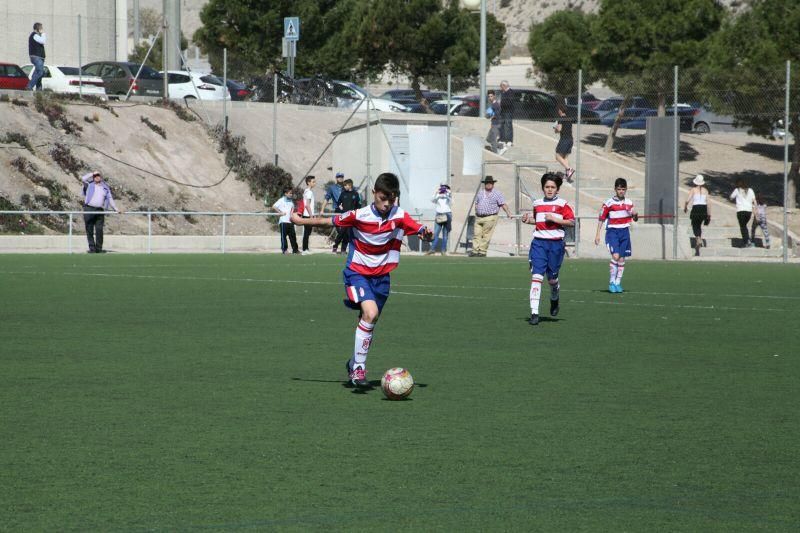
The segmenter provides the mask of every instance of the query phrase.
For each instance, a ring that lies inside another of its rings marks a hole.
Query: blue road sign
[[[300,37],[300,22],[299,17],[284,17],[284,38],[290,41],[298,41]]]

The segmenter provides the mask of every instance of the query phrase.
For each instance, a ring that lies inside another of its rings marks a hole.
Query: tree
[[[163,64],[163,33],[158,36],[155,42],[145,64],[158,70],[162,70]],[[133,51],[129,55],[129,61],[137,63],[143,62],[147,53],[150,48],[150,42],[143,41],[135,46]],[[181,31],[181,39],[180,48],[182,52],[188,48],[188,41]],[[172,47],[173,43],[168,45]]]
[[[748,9],[726,23],[714,38],[710,46],[708,67],[703,83],[706,96],[719,111],[733,115],[738,122],[748,125],[752,134],[770,137],[776,121],[785,117],[785,75],[786,61],[791,59],[793,72],[800,66],[800,4],[795,0],[755,0]],[[793,74],[791,87],[790,118],[789,129],[794,137],[791,153],[787,207],[796,209],[800,164],[800,147],[797,140],[800,135],[800,85],[797,74]]]
[[[409,76],[418,101],[422,101],[421,84],[440,89],[446,88],[447,74],[453,75],[453,88],[463,89],[477,84],[479,75],[480,31],[479,17],[460,7],[458,0],[449,0],[444,3],[440,0],[375,0],[363,4],[361,10],[345,29],[345,38],[355,43],[355,50],[360,59],[358,70],[369,74],[383,71],[387,66],[391,72]],[[498,57],[505,40],[505,26],[492,15],[487,16],[487,60],[491,62]]]
[[[678,66],[684,83],[697,78],[700,69],[706,60],[706,52],[710,38],[721,26],[726,14],[721,4],[714,0],[653,0],[643,3],[639,0],[601,0],[600,11],[592,26],[593,48],[591,62],[599,78],[626,98],[607,138],[605,150],[611,152],[618,125],[628,101],[634,94],[650,92],[656,97],[660,116],[665,115],[665,96],[673,86],[673,66]]]
[[[577,73],[579,69],[583,69],[583,80],[584,86],[592,83],[591,57],[593,48],[593,39],[591,29],[595,15],[588,14],[575,10],[565,10],[556,12],[540,23],[532,26],[529,34],[528,47],[532,57],[535,69],[541,80],[541,86],[558,94],[567,94],[576,91]]]

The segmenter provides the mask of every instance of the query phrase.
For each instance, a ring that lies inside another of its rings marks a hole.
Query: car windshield
[[[76,67],[66,67],[60,66],[62,67],[56,67],[65,75],[79,75],[79,69]]]
[[[200,80],[204,83],[208,83],[214,85],[222,86],[223,84],[222,80],[213,75],[205,75],[200,78]]]
[[[155,80],[159,80],[163,79],[161,74],[154,69],[146,65],[134,64],[132,63],[128,65],[132,73],[135,77],[141,66],[141,71],[138,77],[139,79],[148,80],[146,79]]]

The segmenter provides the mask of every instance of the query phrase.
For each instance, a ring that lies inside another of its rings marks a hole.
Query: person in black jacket
[[[513,144],[513,114],[514,106],[513,93],[507,80],[503,80],[500,85],[500,140],[504,145],[505,148],[510,148]]]
[[[340,195],[337,207],[337,212],[344,213],[349,211],[358,209],[362,206],[359,192],[353,189],[353,182],[350,178],[343,181],[343,189]],[[339,230],[336,241],[334,245],[334,249],[341,245],[341,253],[346,254],[348,244],[350,240],[349,228],[336,228]]]
[[[45,48],[46,36],[43,31],[43,25],[37,21],[33,26],[33,32],[29,35],[28,44],[29,54],[31,62],[34,66],[34,70],[30,80],[27,86],[27,90],[31,90],[35,87],[38,90],[42,90],[42,85],[41,80],[44,74]]]

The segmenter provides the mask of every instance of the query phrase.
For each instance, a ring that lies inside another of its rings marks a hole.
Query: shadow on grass
[[[332,383],[339,384],[343,387],[351,390],[352,394],[366,394],[371,391],[376,390],[380,391],[381,387],[381,380],[369,380],[369,388],[361,388],[353,387],[349,381],[302,378],[293,376],[292,381],[296,381],[314,383]],[[429,385],[425,383],[414,383],[414,388],[425,388]]]

